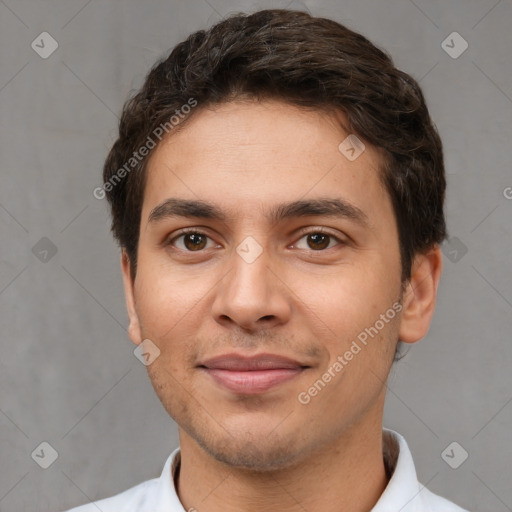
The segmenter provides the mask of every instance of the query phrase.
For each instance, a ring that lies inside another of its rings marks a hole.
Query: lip
[[[249,395],[263,393],[294,378],[308,367],[290,358],[272,354],[262,354],[248,357],[237,354],[226,354],[205,361],[199,366],[220,385],[235,393]]]

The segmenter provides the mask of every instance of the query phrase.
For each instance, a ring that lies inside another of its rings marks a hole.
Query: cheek
[[[374,258],[372,263],[368,257],[366,263],[362,257],[360,262],[345,265],[329,273],[311,275],[299,274],[293,275],[289,274],[288,279],[293,283],[292,288],[297,298],[317,315],[319,320],[334,328],[336,326],[364,325],[376,319],[390,307],[398,295],[399,289],[399,280],[393,271],[385,271],[383,263]],[[333,329],[337,332],[343,332],[345,328],[340,331]]]
[[[185,277],[183,273],[179,274],[168,266],[155,264],[148,261],[139,266],[140,273],[137,277],[135,284],[136,308],[143,329],[147,337],[154,336],[158,338],[166,337],[170,331],[181,330],[186,323],[187,317],[194,315],[194,310],[201,307],[202,302],[206,299],[211,286],[206,277],[204,279],[192,276]]]
[[[344,372],[352,383],[362,379],[369,369],[385,378],[385,371],[392,356],[397,335],[398,318],[393,309],[393,305],[399,297],[400,283],[397,272],[385,271],[383,262],[374,258],[373,264],[347,265],[328,276],[304,276],[296,281],[296,294],[303,302],[304,313],[312,320],[311,331],[315,333],[330,356],[330,366],[352,348],[354,353],[348,354],[349,360]],[[381,320],[381,316],[387,313],[385,321]],[[344,379],[334,379],[339,383]],[[329,366],[322,369],[328,370]]]

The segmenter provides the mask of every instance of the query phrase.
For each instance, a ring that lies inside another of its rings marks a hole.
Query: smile
[[[294,360],[281,356],[266,354],[250,357],[246,357],[235,354],[230,354],[217,357],[204,362],[200,367],[219,385],[237,394],[261,394],[300,375],[307,367]]]

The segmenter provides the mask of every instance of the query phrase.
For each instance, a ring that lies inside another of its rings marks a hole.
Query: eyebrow
[[[300,200],[274,206],[266,216],[273,224],[291,218],[314,216],[314,217],[323,216],[344,218],[354,221],[364,227],[370,226],[368,216],[359,208],[343,199],[335,198],[322,199]],[[154,223],[169,218],[180,217],[226,221],[228,216],[216,206],[203,200],[188,200],[173,198],[168,198],[153,209],[149,214],[148,223]]]

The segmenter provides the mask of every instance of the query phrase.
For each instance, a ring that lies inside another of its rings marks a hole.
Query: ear
[[[136,303],[134,293],[134,282],[131,276],[131,265],[130,260],[125,250],[123,248],[121,255],[121,266],[122,270],[126,304],[129,320],[128,335],[134,344],[139,345],[142,341],[142,335],[139,320],[136,309]]]
[[[411,271],[411,277],[406,287],[404,294],[402,303],[403,307],[402,312],[399,333],[399,339],[407,343],[414,343],[420,340],[427,334],[435,308],[438,285],[442,271],[442,256],[439,246],[437,246],[424,254],[417,254],[414,259]]]

